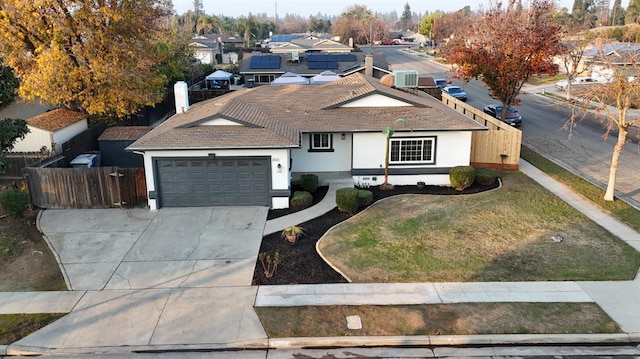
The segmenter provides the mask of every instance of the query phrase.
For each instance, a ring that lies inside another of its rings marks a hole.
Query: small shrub
[[[285,228],[281,233],[281,237],[285,239],[291,243],[295,243],[295,242],[304,232],[304,228],[300,226],[293,225]]]
[[[340,212],[352,214],[356,212],[359,204],[358,199],[358,189],[354,188],[341,188],[336,191],[336,199],[337,207]]]
[[[9,189],[0,193],[0,204],[5,211],[9,214],[14,216],[21,215],[23,211],[27,208],[29,200],[29,196],[25,191],[14,189]]]
[[[301,188],[301,180],[299,179],[293,179],[292,178],[291,183],[292,188]]]
[[[490,185],[496,182],[497,175],[496,171],[491,169],[485,168],[478,168],[475,172],[475,182],[481,185]]]
[[[307,208],[313,204],[313,197],[309,192],[305,191],[295,191],[290,201],[290,204],[292,208],[299,209]]]
[[[277,268],[280,263],[280,257],[278,252],[276,251],[274,254],[273,258],[265,252],[261,252],[258,256],[258,258],[261,263],[265,277],[270,279],[276,272]]]
[[[373,203],[373,194],[371,191],[367,190],[358,190],[357,194],[359,207],[360,206],[367,206]]]
[[[451,169],[450,174],[450,180],[452,187],[458,191],[462,191],[470,186],[474,183],[475,177],[475,171],[474,167],[470,166],[456,166]]]
[[[314,174],[305,174],[300,177],[301,185],[302,189],[310,193],[314,193],[317,190],[319,182],[318,176]]]

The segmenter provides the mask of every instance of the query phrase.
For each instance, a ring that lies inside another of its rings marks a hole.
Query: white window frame
[[[333,134],[329,133],[311,133],[309,137],[310,141],[309,147],[309,151],[324,152],[333,151]],[[316,146],[316,142],[315,140],[316,136],[320,136],[320,142],[321,142],[320,146]],[[326,145],[322,145],[325,141],[323,139],[326,135]]]
[[[389,154],[389,164],[399,165],[426,164],[435,164],[436,146],[436,136],[431,137],[408,137],[392,138],[390,139]],[[408,151],[416,151],[410,147],[415,144],[420,147],[420,151],[413,154],[420,154],[420,159],[415,160],[409,159],[402,160],[402,157],[411,155]],[[424,149],[425,143],[430,143],[430,151],[428,154],[428,159],[424,159]],[[393,154],[396,146],[400,146],[397,156]]]

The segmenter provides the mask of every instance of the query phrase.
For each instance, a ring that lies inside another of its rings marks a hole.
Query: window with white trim
[[[390,150],[389,163],[394,164],[431,164],[435,163],[435,150],[436,138],[434,137],[418,138],[406,138],[390,139]]]
[[[333,146],[332,139],[332,134],[326,133],[314,133],[310,135],[310,146],[309,151],[333,151],[332,144]]]

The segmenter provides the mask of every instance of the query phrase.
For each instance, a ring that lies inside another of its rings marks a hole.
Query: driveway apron
[[[203,208],[164,208],[157,211],[105,209],[77,210],[48,210],[43,212],[40,221],[41,231],[45,233],[53,250],[57,257],[71,290],[135,289],[158,288],[185,288],[251,285],[253,272],[265,225],[268,207],[207,207]]]

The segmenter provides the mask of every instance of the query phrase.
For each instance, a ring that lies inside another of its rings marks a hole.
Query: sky
[[[253,0],[229,0],[225,1],[215,0],[202,0],[205,13],[211,15],[222,15],[234,17],[246,16],[250,13],[255,14],[265,13],[272,16],[275,12],[275,6],[277,1],[277,16],[282,17],[286,14],[297,14],[305,18],[311,15],[323,14],[332,15],[338,15],[351,5],[356,4],[364,5],[376,12],[390,12],[395,10],[400,17],[404,8],[404,4],[408,2],[412,12],[418,12],[423,14],[427,11],[431,12],[436,10],[451,11],[459,10],[468,4],[473,10],[481,6],[487,7],[489,0],[454,0],[440,1],[428,0],[424,1],[406,0],[356,0],[352,2],[343,0],[281,0],[275,1]],[[193,0],[173,0],[174,8],[179,15],[193,8]],[[560,7],[571,9],[574,0],[556,0]],[[627,7],[628,0],[622,0],[622,6]],[[610,0],[610,5],[613,5],[613,0]]]

